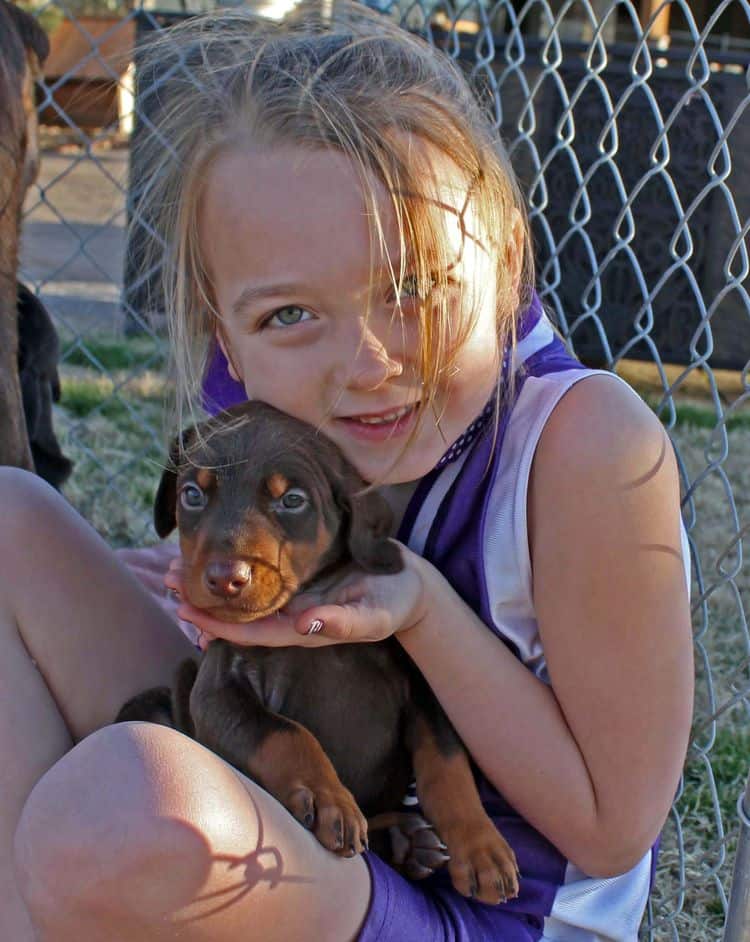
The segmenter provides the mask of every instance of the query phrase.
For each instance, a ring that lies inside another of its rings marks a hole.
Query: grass
[[[61,362],[64,366],[90,368],[106,371],[148,369],[157,370],[165,368],[166,352],[165,344],[157,338],[146,336],[136,336],[124,341],[120,338],[107,335],[90,335],[86,337],[85,342],[76,337],[67,338],[63,335],[61,346]]]
[[[165,358],[163,345],[158,339],[147,337],[122,338],[103,335],[87,338],[85,345],[76,339],[61,338],[61,374],[62,396],[56,423],[64,452],[75,461],[75,470],[65,489],[66,496],[113,546],[153,543],[157,539],[151,527],[151,508],[156,487],[166,454],[165,412],[169,389],[164,377]]]
[[[698,428],[713,429],[717,426],[717,413],[707,405],[699,405],[692,403],[676,404],[675,410],[677,426]],[[750,430],[750,405],[747,410],[729,416],[725,423],[726,430],[731,431],[739,429]],[[645,397],[650,406],[655,409],[656,402]]]
[[[738,831],[736,804],[750,767],[750,697],[729,707],[738,690],[750,690],[750,643],[745,616],[750,614],[750,565],[740,566],[737,551],[725,553],[737,526],[750,522],[750,413],[737,408],[725,426],[728,449],[724,454],[722,434],[717,434],[717,414],[710,400],[694,396],[677,399],[674,425],[668,430],[679,455],[684,490],[689,497],[685,507],[686,522],[701,572],[693,577],[693,603],[705,596],[693,615],[696,644],[696,706],[693,742],[673,811],[664,830],[657,878],[652,898],[653,942],[716,942],[720,941]],[[157,540],[151,525],[151,505],[166,452],[165,405],[169,390],[162,371],[164,360],[160,343],[152,338],[121,339],[99,335],[82,347],[77,341],[63,342],[62,395],[56,422],[64,449],[77,463],[65,495],[113,545],[141,544]],[[654,390],[642,389],[643,397],[654,406]]]

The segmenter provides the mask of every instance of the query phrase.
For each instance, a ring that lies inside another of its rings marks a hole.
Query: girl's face
[[[467,189],[449,178],[439,196],[446,213],[447,230],[460,262],[450,271],[452,303],[469,305],[477,312],[476,325],[439,389],[437,419],[428,410],[405,452],[404,447],[415,426],[422,393],[417,378],[418,335],[417,298],[407,271],[401,298],[402,316],[395,316],[397,301],[386,258],[371,280],[370,230],[360,183],[348,158],[335,150],[314,151],[291,147],[265,150],[233,149],[220,156],[209,172],[200,212],[200,239],[221,321],[220,339],[234,374],[244,385],[248,395],[318,427],[337,443],[365,480],[394,484],[415,480],[427,473],[487,402],[496,382],[500,363],[496,331],[494,262],[473,236],[471,209],[463,213],[468,237],[462,237],[458,214],[464,206]],[[395,215],[384,187],[377,196],[391,265],[399,272],[399,241]]]

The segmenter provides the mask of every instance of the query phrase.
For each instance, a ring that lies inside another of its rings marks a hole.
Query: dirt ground
[[[91,158],[77,147],[59,146],[43,151],[39,180],[30,189],[25,201],[20,275],[40,296],[59,324],[79,333],[91,330],[121,331],[123,319],[119,301],[122,287],[126,219],[125,202],[128,167],[128,152],[126,148],[97,149]]]

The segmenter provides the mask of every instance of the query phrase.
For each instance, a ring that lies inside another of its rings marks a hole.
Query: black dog
[[[19,340],[18,361],[23,407],[34,466],[37,473],[50,484],[59,489],[69,476],[73,467],[72,463],[62,452],[53,427],[53,403],[60,401],[60,383],[58,371],[59,351],[59,340],[49,313],[37,297],[19,282],[17,287]]]
[[[493,904],[516,895],[518,886],[515,855],[482,809],[467,753],[427,683],[394,638],[379,643],[277,648],[242,647],[223,641],[212,641],[199,664],[183,663],[170,701],[168,691],[150,691],[125,705],[117,720],[173,718],[174,725],[218,753],[269,791],[330,850],[348,857],[367,846],[367,818],[395,812],[414,775],[421,806],[447,847],[451,877],[458,892]],[[369,490],[335,445],[310,427],[259,402],[238,406],[184,436],[161,480],[155,507],[156,530],[163,537],[179,526],[186,595],[192,603],[227,621],[249,621],[282,608],[296,592],[353,564],[371,573],[394,573],[403,568],[399,546],[389,539],[391,513],[381,496]]]

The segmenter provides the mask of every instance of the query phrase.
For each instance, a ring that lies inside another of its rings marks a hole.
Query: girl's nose
[[[355,348],[350,362],[344,365],[347,372],[347,388],[367,391],[377,388],[390,379],[401,375],[404,369],[402,359],[390,353],[384,344],[370,331],[365,328],[364,335],[360,337]]]

